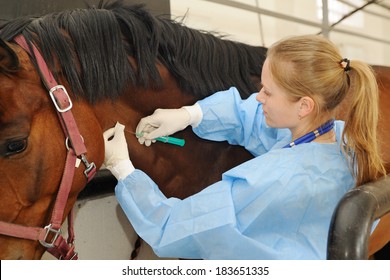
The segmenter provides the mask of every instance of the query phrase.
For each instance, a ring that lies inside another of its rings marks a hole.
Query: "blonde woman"
[[[340,198],[351,188],[385,175],[385,170],[379,155],[376,134],[378,111],[378,90],[374,75],[370,67],[363,63],[343,58],[333,43],[320,36],[310,35],[288,38],[277,42],[269,49],[262,73],[262,89],[245,100],[241,99],[237,90],[233,87],[226,91],[219,92],[193,105],[177,109],[156,110],[154,114],[141,120],[136,130],[143,135],[139,140],[141,144],[150,145],[155,138],[172,134],[190,125],[199,137],[243,146],[256,157],[224,173],[220,181],[186,199],[166,198],[152,180],[143,172],[134,168],[129,158],[123,131],[124,127],[119,125],[105,132],[106,154],[105,164],[117,178],[116,197],[136,231],[154,250],[160,257],[174,257],[199,259],[325,259],[328,230],[332,214]],[[346,122],[334,120],[341,103],[347,96],[350,101]]]

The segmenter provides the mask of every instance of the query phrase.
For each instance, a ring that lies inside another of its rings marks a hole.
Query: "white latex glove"
[[[179,109],[158,109],[151,115],[141,119],[136,129],[136,134],[138,138],[139,143],[148,146],[155,142],[156,138],[173,134],[184,129],[191,124],[194,128],[201,122],[203,115],[200,107],[197,103],[191,106],[185,106]]]
[[[135,169],[131,161],[130,160],[128,151],[127,144],[124,133],[125,126],[117,122],[114,128],[111,128],[104,132],[103,135],[105,146],[105,155],[104,164],[111,172],[115,176],[117,180],[123,179],[133,172]]]

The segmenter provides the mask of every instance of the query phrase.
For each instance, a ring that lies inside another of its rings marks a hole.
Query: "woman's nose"
[[[256,100],[261,103],[264,103],[265,100],[264,99],[263,87],[258,93],[256,97]]]

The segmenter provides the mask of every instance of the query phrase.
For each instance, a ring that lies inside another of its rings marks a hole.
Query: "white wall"
[[[271,16],[261,15],[251,11],[235,8],[205,0],[171,0],[171,13],[174,18],[181,18],[186,15],[184,22],[187,26],[199,29],[218,32],[224,34],[229,34],[228,38],[250,44],[268,47],[274,42],[286,36],[304,34],[316,34],[320,32],[320,28],[280,19]],[[385,43],[371,40],[334,31],[330,33],[330,37],[339,47],[343,55],[351,59],[358,59],[369,63],[390,66],[390,45]],[[321,0],[237,0],[235,1],[219,1],[225,3],[236,2],[293,17],[320,24],[322,23],[321,12]],[[376,5],[370,5],[364,10],[382,15],[387,19],[364,12],[358,12],[336,27],[344,30],[384,40],[390,42],[389,22],[390,11]],[[337,12],[339,17],[352,10],[352,8],[341,4],[335,0],[329,0],[330,17]],[[360,0],[348,0],[358,6],[364,5],[365,1]],[[390,4],[390,0],[386,0],[384,3]]]

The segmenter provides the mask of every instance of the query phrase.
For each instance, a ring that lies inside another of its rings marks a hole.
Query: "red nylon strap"
[[[84,155],[87,151],[71,110],[72,104],[68,94],[65,88],[57,83],[53,75],[49,69],[41,54],[34,44],[31,44],[31,48],[24,37],[21,35],[14,38],[15,42],[16,42],[31,55],[31,49],[36,60],[41,74],[41,78],[49,92],[55,106],[56,107],[60,122],[66,137],[71,142],[71,146],[74,150],[77,157]],[[96,167],[94,163],[84,162],[86,166],[86,170],[84,173],[88,182],[94,177],[97,171]]]
[[[60,259],[77,259],[77,253],[74,252],[74,247],[73,242],[74,242],[73,219],[73,212],[71,211],[69,215],[70,219],[68,223],[68,241],[67,243],[60,234],[60,230],[64,211],[72,183],[75,169],[76,157],[72,149],[68,151],[68,152],[63,175],[55,203],[51,219],[50,225],[43,228],[32,227],[9,223],[0,221],[0,234],[32,240],[38,240],[43,246],[47,247],[47,251],[57,258]]]
[[[86,149],[71,111],[72,103],[64,87],[57,84],[51,72],[48,68],[41,54],[33,44],[29,45],[24,37],[20,35],[14,40],[31,55],[31,48],[37,62],[41,74],[41,78],[48,89],[55,106],[66,137],[70,140],[71,145],[68,149],[64,170],[59,189],[54,206],[50,224],[44,228],[31,227],[20,225],[12,224],[0,221],[0,234],[33,240],[39,240],[41,244],[47,248],[47,251],[57,258],[69,260],[78,258],[74,250],[73,211],[71,210],[68,216],[68,239],[67,243],[60,234],[61,225],[64,212],[73,181],[76,165],[76,161],[79,156],[86,166],[86,170],[84,173],[89,181],[96,174],[96,167],[94,163],[90,164],[85,157]]]
[[[64,212],[70,191],[72,186],[75,170],[76,157],[73,150],[69,150],[67,156],[64,170],[62,178],[56,199],[51,219],[51,224],[54,229],[60,229],[62,222]]]
[[[69,244],[73,244],[75,240],[74,225],[74,213],[73,208],[72,208],[68,215],[68,238],[67,243]]]
[[[31,227],[29,227],[21,225],[9,223],[2,221],[0,221],[0,234],[19,238],[23,238],[31,240],[43,240],[45,236],[45,233],[43,228]]]
[[[0,234],[11,236],[24,239],[44,241],[46,238],[47,231],[43,228],[29,227],[21,225],[13,224],[1,221],[0,222]],[[47,248],[48,252],[58,259],[69,260],[77,260],[78,258],[77,254],[75,251],[75,247],[73,243],[74,237],[69,238],[67,243],[62,236],[59,234],[57,238],[56,238],[52,248]],[[73,242],[69,242],[70,238]]]
[[[55,247],[46,249],[48,252],[58,259],[63,260],[76,260],[78,259],[78,255],[75,251],[75,247],[74,245],[70,245],[64,240],[62,236],[60,236],[57,239],[58,242],[55,243]]]
[[[97,169],[95,165],[94,166],[94,162],[93,165],[92,169],[86,170],[84,173],[87,178],[87,182],[90,182],[95,175],[96,175],[97,171]]]
[[[57,111],[61,125],[66,136],[75,152],[77,157],[81,157],[86,160],[84,155],[87,151],[80,133],[72,113],[71,111],[72,103],[66,90],[62,85],[58,85],[53,75],[49,69],[41,54],[34,44],[29,45],[26,40],[22,35],[20,35],[14,38],[15,42],[16,42],[31,55],[33,55],[36,59],[42,80],[48,90]],[[84,161],[86,169],[84,173],[88,182],[93,178],[97,171],[95,164]]]
[[[71,102],[67,93],[64,87],[58,85],[53,75],[47,66],[47,65],[41,54],[38,50],[35,45],[31,44],[31,49],[24,36],[18,36],[13,39],[19,44],[19,45],[29,53],[34,55],[41,74],[41,77],[46,87],[51,93],[53,97],[53,101],[56,106],[62,125],[67,137],[69,137],[72,146],[75,151],[76,155],[79,156],[86,153],[87,151],[78,129],[77,125],[74,119],[72,112],[68,110],[61,112],[57,109],[63,110],[71,107]]]
[[[58,237],[55,241],[54,243],[54,247],[50,248],[47,248],[47,251],[52,254],[52,255],[58,259],[65,260],[78,260],[78,255],[76,251],[75,253],[74,238],[74,233],[73,228],[74,230],[73,221],[73,209],[69,212],[68,219],[68,237],[67,242],[60,234]]]

